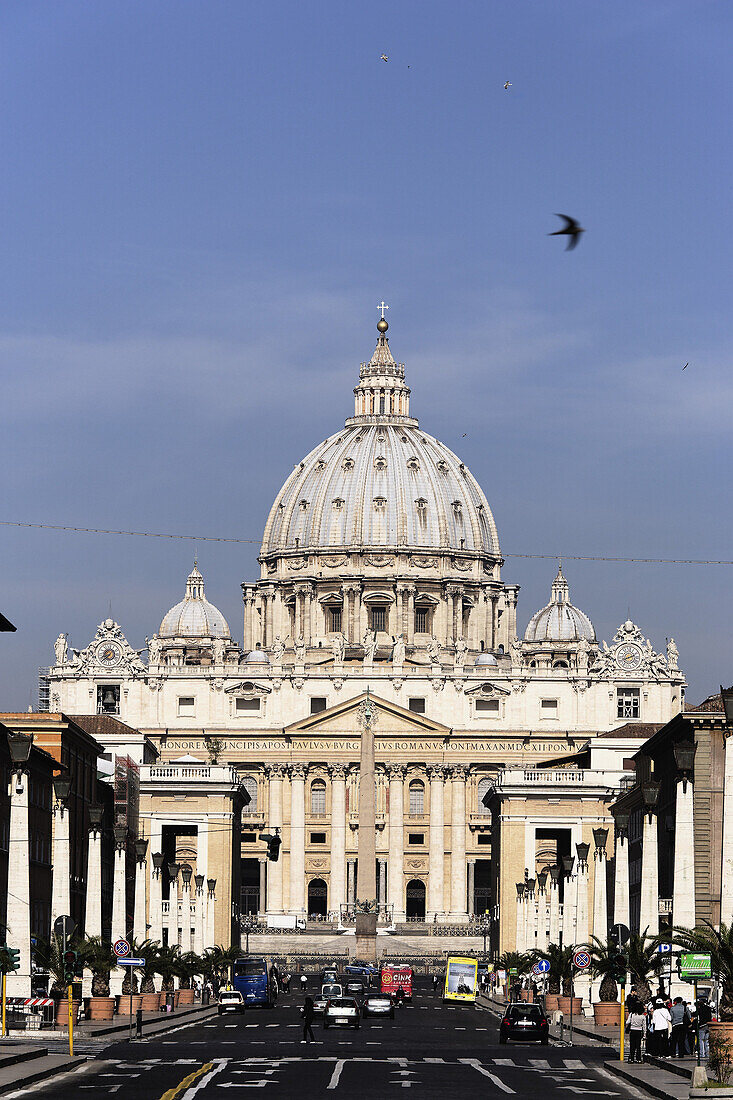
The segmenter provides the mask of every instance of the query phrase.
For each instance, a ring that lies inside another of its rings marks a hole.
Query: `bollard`
[[[138,1008],[136,1012],[136,1038],[141,1040],[142,1036],[143,1020],[143,1016],[142,1009]]]

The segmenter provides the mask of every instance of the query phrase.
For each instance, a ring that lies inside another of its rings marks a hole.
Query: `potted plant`
[[[116,958],[110,944],[97,937],[90,937],[83,942],[80,953],[83,959],[84,966],[92,971],[92,989],[87,1008],[89,1020],[112,1020],[116,1001],[110,995],[110,972],[116,964]]]
[[[194,1001],[194,990],[192,987],[192,979],[195,974],[201,972],[201,961],[195,953],[191,952],[186,952],[179,957],[178,964],[178,975],[180,979],[180,983],[178,1003],[181,1005],[191,1005]]]
[[[174,991],[175,979],[179,973],[180,948],[176,946],[160,947],[157,951],[153,966],[155,971],[162,979],[162,988],[160,996],[161,1005],[164,1005],[168,997],[172,995]]]
[[[549,991],[545,998],[545,1006],[547,1011],[553,1011],[559,1009],[565,1015],[580,1015],[582,1008],[582,997],[572,996],[571,1004],[572,982],[574,975],[573,960],[574,948],[570,946],[561,946],[557,944],[549,944],[547,949],[537,953],[537,957],[546,958],[550,964],[549,979],[548,983]]]
[[[532,957],[528,954],[515,951],[509,951],[503,953],[497,961],[497,968],[506,972],[506,997],[508,1000],[514,979],[518,979],[527,974],[531,967],[532,963]],[[522,990],[520,994],[526,1001],[527,997],[522,995],[528,991]]]
[[[710,1023],[711,1051],[713,1035],[727,1041],[733,1041],[733,926],[721,923],[719,931],[707,920],[693,929],[674,928],[674,942],[686,952],[710,954],[713,975],[716,975],[721,985],[718,1020]]]
[[[156,972],[156,963],[160,946],[157,941],[144,940],[141,944],[135,944],[133,948],[134,957],[142,957],[145,961],[144,973],[141,982],[141,1007],[144,1012],[160,1011],[161,1001],[161,994],[155,990],[154,976]]]
[[[65,978],[65,969],[63,957],[64,945],[62,938],[52,934],[50,941],[38,940],[32,949],[33,960],[38,968],[49,973],[50,983],[49,996],[55,1000],[55,1023],[62,1026],[68,1022],[68,988]],[[81,1002],[78,982],[72,984],[72,1011],[76,1020]],[[70,937],[66,942],[66,949],[79,952],[81,945],[79,941]]]
[[[619,1026],[621,1019],[621,1006],[618,996],[616,957],[619,953],[617,945],[611,940],[604,944],[599,938],[592,936],[588,949],[591,959],[592,976],[601,978],[598,1002],[593,1002],[594,1020],[596,1026]]]

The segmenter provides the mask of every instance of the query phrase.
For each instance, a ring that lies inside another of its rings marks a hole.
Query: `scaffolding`
[[[39,667],[38,672],[38,704],[37,708],[39,712],[49,712],[50,706],[50,667]]]

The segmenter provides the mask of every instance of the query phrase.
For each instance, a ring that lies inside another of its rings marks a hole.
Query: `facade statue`
[[[346,639],[342,632],[338,632],[334,634],[331,642],[333,659],[336,664],[342,664],[344,660],[346,649]]]
[[[455,667],[462,667],[464,664],[468,647],[466,642],[462,635],[458,637],[458,638],[455,644]]]
[[[667,647],[667,665],[670,672],[679,671],[679,666],[678,662],[679,656],[678,648],[675,643],[674,638],[670,638]]]
[[[377,635],[375,631],[366,629],[362,643],[364,650],[364,661],[368,663],[373,663],[377,648]]]
[[[395,637],[392,655],[392,662],[395,664],[400,665],[404,663],[406,649],[404,635],[405,634],[401,633]]]
[[[281,664],[286,647],[284,642],[278,634],[272,643],[271,650],[273,661],[276,664]]]
[[[435,636],[431,636],[430,642],[428,643],[427,650],[428,657],[429,657],[432,664],[440,664],[440,657],[442,646]]]
[[[582,673],[587,672],[589,664],[590,645],[586,638],[582,637],[579,642],[577,649],[577,663],[578,671]]]
[[[217,665],[223,664],[225,659],[226,644],[223,638],[218,637],[213,640],[212,647],[212,659],[214,664]]]
[[[160,662],[161,642],[157,634],[154,634],[152,638],[148,639],[146,636],[146,643],[148,651],[148,661],[149,665],[156,665]]]
[[[511,643],[510,647],[511,651],[511,665],[513,669],[516,668],[521,669],[523,663],[522,642],[517,636]]]
[[[306,654],[306,645],[303,634],[301,634],[294,644],[296,660],[299,664],[303,664],[305,662]]]
[[[56,665],[63,665],[66,663],[67,655],[67,646],[66,635],[60,632],[54,644],[54,649],[56,661]]]

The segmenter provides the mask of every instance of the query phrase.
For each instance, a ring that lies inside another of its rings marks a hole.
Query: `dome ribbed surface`
[[[327,549],[354,547],[476,551],[496,557],[501,556],[494,518],[478,482],[450,449],[415,426],[403,423],[383,424],[366,423],[347,427],[315,448],[293,472],[276,498],[266,525],[261,552],[263,556],[288,550]]]

